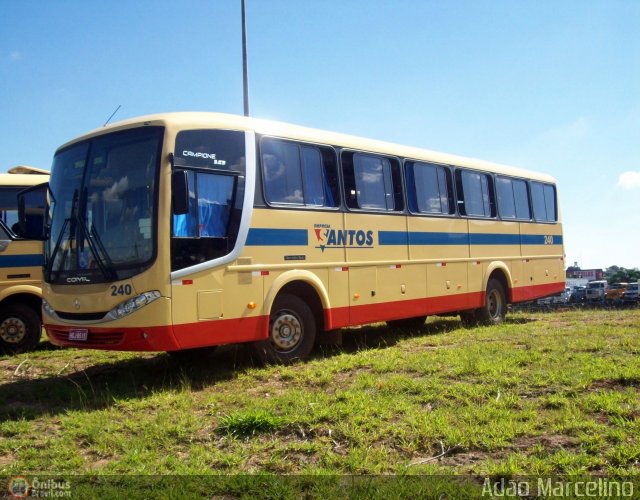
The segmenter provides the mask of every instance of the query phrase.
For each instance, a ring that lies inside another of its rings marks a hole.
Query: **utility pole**
[[[247,53],[246,30],[245,0],[241,0],[241,10],[242,32],[242,49],[243,71],[243,90],[244,112],[244,116],[249,116],[249,101],[248,78],[248,64]]]

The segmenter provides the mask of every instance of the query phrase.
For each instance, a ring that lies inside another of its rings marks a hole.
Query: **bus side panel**
[[[518,282],[522,279],[520,228],[519,222],[513,222],[489,220],[477,220],[469,219],[470,254],[469,273],[470,286],[482,293],[475,307],[483,306],[484,294],[484,288],[488,278],[487,274],[489,265],[497,261],[504,264],[508,270],[513,283]],[[509,297],[511,294],[509,289],[505,291]]]
[[[258,310],[262,310],[264,301],[271,290],[270,285],[286,269],[307,269],[319,278],[328,295],[331,311],[325,311],[325,321],[330,329],[348,325],[349,290],[348,286],[349,270],[345,263],[346,245],[349,236],[344,233],[344,214],[336,211],[327,211],[297,210],[285,208],[269,208],[267,209],[254,209],[248,239],[241,257],[238,261],[240,265],[249,265],[255,274],[263,273],[265,280],[263,294],[258,301]],[[267,316],[270,311],[263,311]]]
[[[42,280],[42,268],[43,262],[42,247],[42,243],[35,241],[5,240],[1,242],[0,251],[0,287],[3,289],[8,286],[19,284],[30,284],[40,287]]]
[[[254,341],[265,339],[268,326],[268,316],[250,316],[246,317],[230,319],[221,319],[217,321],[207,321],[174,325],[173,331],[181,349],[185,349]]]
[[[384,299],[383,304],[390,304],[385,308],[379,308],[387,320],[419,316],[427,314],[426,291],[427,287],[426,268],[425,264],[412,264],[392,265],[377,266],[378,288],[381,300]]]
[[[231,273],[222,268],[198,273],[185,279],[180,279],[172,281],[172,312],[174,334],[181,348],[192,348],[261,339],[265,337],[264,321],[257,307],[251,308],[248,303],[260,304],[263,298],[263,276],[254,276],[250,273]]]
[[[522,286],[514,288],[514,301],[526,301],[562,292],[565,286],[564,265],[564,253],[561,223],[551,224],[521,223],[521,242],[523,266],[523,281]]]
[[[349,279],[350,323],[354,325],[391,319],[403,313],[394,311],[390,312],[387,307],[373,307],[379,304],[383,305],[404,299],[407,288],[413,289],[416,282],[409,274],[409,268],[402,269],[400,263],[408,260],[408,244],[406,232],[406,217],[401,215],[395,216],[359,213],[346,213],[345,218],[345,242]],[[405,295],[401,293],[403,283],[405,287]],[[391,266],[393,266],[393,272],[389,272]]]
[[[409,228],[410,252],[412,260],[426,261],[422,275],[426,280],[426,292],[424,296],[428,298],[426,313],[450,312],[470,307],[476,290],[469,285],[467,274],[467,260],[469,256],[467,221],[451,218],[414,216],[409,218],[408,224]]]

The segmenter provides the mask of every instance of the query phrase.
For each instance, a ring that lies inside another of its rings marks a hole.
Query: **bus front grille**
[[[79,313],[74,313],[62,311],[54,311],[61,319],[73,321],[97,321],[101,320],[106,316],[107,312],[101,312]]]

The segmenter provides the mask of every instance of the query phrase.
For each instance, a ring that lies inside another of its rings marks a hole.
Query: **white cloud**
[[[617,186],[627,190],[640,189],[640,171],[628,171],[620,174],[618,181]]]
[[[22,59],[22,55],[20,51],[13,51],[8,55],[8,59],[11,61],[18,61]]]

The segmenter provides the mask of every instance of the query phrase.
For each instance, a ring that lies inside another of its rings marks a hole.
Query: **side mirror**
[[[172,188],[172,198],[173,214],[178,215],[187,214],[189,211],[189,191],[187,170],[176,170],[172,172],[171,182]]]
[[[19,236],[26,239],[45,241],[48,237],[49,221],[49,205],[47,196],[49,191],[48,182],[19,191],[17,196],[18,200],[18,220]]]

